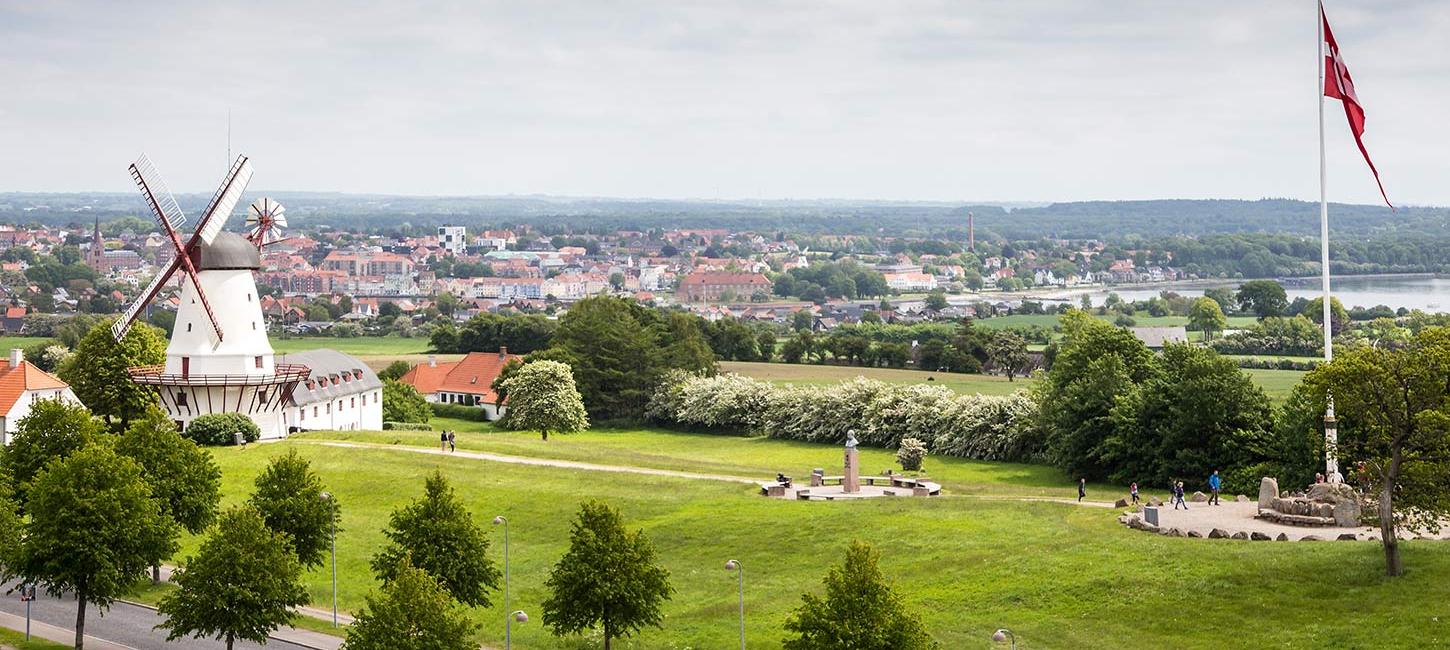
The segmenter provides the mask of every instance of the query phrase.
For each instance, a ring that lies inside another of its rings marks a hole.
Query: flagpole
[[[1316,18],[1318,39],[1316,66],[1318,70],[1318,85],[1316,92],[1318,103],[1321,246],[1321,272],[1323,295],[1322,315],[1325,363],[1333,360],[1332,339],[1332,300],[1330,286],[1329,229],[1327,199],[1327,171],[1325,147],[1324,112],[1325,65],[1324,51],[1325,41],[1323,8],[1322,1],[1316,0],[1318,14]],[[1327,399],[1325,422],[1325,450],[1326,474],[1332,474],[1338,469],[1335,449],[1337,438],[1332,394]]]

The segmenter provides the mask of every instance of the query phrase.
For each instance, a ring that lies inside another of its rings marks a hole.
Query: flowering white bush
[[[903,438],[896,454],[896,460],[905,472],[921,471],[923,460],[927,453],[927,446],[922,442],[914,438]]]
[[[781,386],[737,375],[725,374],[712,377],[675,373],[666,378],[651,401],[648,414],[655,421],[714,431],[763,434],[775,438],[834,444],[844,443],[848,431],[854,431],[861,445],[888,448],[902,447],[904,439],[913,439],[936,454],[991,460],[1029,460],[1041,451],[1041,439],[1035,433],[1036,402],[1023,392],[1005,397],[958,395],[943,387],[923,385],[898,385],[860,378],[829,386]]]

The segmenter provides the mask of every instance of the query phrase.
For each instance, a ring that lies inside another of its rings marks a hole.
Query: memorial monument
[[[844,461],[844,469],[842,485],[844,493],[860,493],[859,462],[857,446],[858,442],[853,431],[848,431],[845,444]]]

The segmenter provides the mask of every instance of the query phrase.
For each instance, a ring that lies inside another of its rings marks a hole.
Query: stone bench
[[[770,497],[785,497],[786,486],[780,483],[773,481],[760,483],[760,490],[762,495]]]

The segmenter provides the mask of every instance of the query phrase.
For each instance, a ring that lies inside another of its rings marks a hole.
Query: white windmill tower
[[[184,244],[176,229],[184,224],[186,218],[149,160],[144,155],[129,169],[161,228],[175,247],[175,256],[112,327],[118,342],[176,272],[182,271],[178,309],[165,365],[130,368],[132,381],[156,388],[165,409],[183,429],[193,418],[209,413],[232,412],[245,414],[257,423],[264,438],[284,435],[282,412],[298,383],[308,376],[309,367],[295,364],[276,364],[268,338],[253,274],[260,266],[259,246],[238,234],[222,231],[226,221],[241,196],[253,172],[247,156],[240,156],[207,206],[191,237]],[[271,226],[260,230],[263,238]]]

